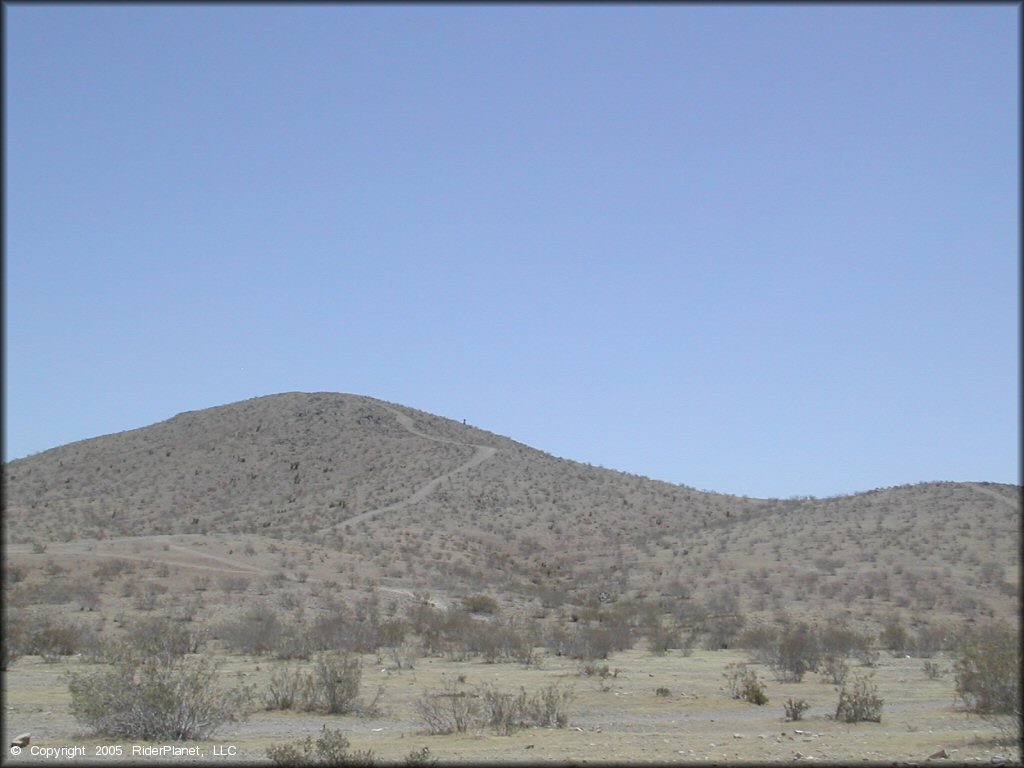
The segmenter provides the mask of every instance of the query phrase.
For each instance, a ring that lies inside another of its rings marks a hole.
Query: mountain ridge
[[[1017,562],[1020,487],[993,483],[923,482],[822,499],[759,499],[705,491],[555,457],[503,436],[416,409],[360,394],[289,392],[181,413],[154,425],[67,444],[4,465],[6,544],[163,536],[200,536],[293,542],[345,561],[337,567],[402,590],[487,588],[521,602],[585,604],[596,594],[701,595],[703,599],[740,601],[747,611],[763,615],[795,608],[872,616],[878,610],[933,610],[949,617],[1012,611],[1020,576],[1005,566]]]

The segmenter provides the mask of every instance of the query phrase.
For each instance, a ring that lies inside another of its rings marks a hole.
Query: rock
[[[944,749],[940,749],[940,750],[928,756],[928,759],[943,759],[950,758],[948,754]]]
[[[743,739],[744,737],[742,734],[734,733],[733,736],[734,739]]]
[[[23,748],[29,745],[31,733],[29,732],[20,734],[20,735],[14,738],[10,744],[10,748],[16,747]]]

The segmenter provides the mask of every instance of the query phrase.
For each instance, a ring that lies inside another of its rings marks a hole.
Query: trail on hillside
[[[476,448],[472,457],[452,470],[430,480],[404,500],[376,509],[361,513],[353,517],[341,521],[336,525],[347,525],[365,521],[383,513],[397,510],[422,501],[443,482],[458,474],[477,466],[495,455],[497,447],[475,444],[429,435],[416,429],[412,418],[386,405],[380,405],[394,415],[402,428],[414,435],[435,442]],[[337,526],[329,526],[326,531]]]
[[[1013,510],[1019,510],[1019,500],[1010,498],[999,492],[991,489],[979,484],[973,483],[968,484],[977,491],[1010,506]]]

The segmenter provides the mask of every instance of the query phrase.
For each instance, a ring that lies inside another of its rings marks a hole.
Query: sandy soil
[[[883,658],[873,674],[885,704],[881,723],[842,724],[829,719],[837,698],[835,688],[811,675],[802,684],[776,684],[767,670],[754,665],[767,685],[770,703],[762,708],[728,698],[723,672],[727,664],[747,659],[739,652],[697,652],[688,658],[676,651],[660,657],[641,651],[619,653],[607,662],[613,675],[603,679],[580,676],[578,662],[547,656],[537,668],[424,658],[413,669],[398,672],[373,655],[364,656],[363,695],[369,697],[382,688],[380,717],[367,717],[257,711],[244,722],[224,725],[212,741],[199,744],[205,758],[176,758],[174,762],[225,762],[231,754],[242,762],[262,762],[268,746],[317,735],[325,725],[347,733],[354,749],[371,749],[382,762],[400,762],[411,752],[425,746],[443,762],[723,762],[928,762],[928,757],[942,749],[957,763],[1021,762],[1019,751],[992,743],[998,732],[988,723],[966,715],[953,706],[953,683],[948,673],[940,680],[927,680],[920,659]],[[463,734],[428,736],[416,713],[416,702],[427,689],[439,690],[442,680],[464,675],[467,689],[486,682],[508,691],[535,691],[553,682],[573,690],[569,727],[562,729],[527,729],[510,736],[498,736],[486,728]],[[63,675],[69,669],[91,669],[77,661],[47,665],[34,656],[20,659],[4,677],[4,738],[30,731],[37,746],[84,745],[89,757],[99,745],[115,743],[86,736],[68,711],[69,697]],[[259,658],[227,657],[220,668],[223,682],[242,681],[262,687],[282,662]],[[785,722],[782,704],[789,696],[806,699],[812,705],[800,722]],[[22,753],[16,762],[55,762]],[[654,693],[660,686],[671,690],[667,698]],[[132,744],[122,744],[127,757]],[[213,757],[215,746],[223,756]]]

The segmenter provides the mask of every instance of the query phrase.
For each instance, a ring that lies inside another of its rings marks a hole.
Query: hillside
[[[149,427],[70,444],[4,465],[5,539],[9,563],[16,565],[63,553],[67,578],[107,594],[91,570],[97,557],[138,559],[162,565],[145,577],[163,586],[163,600],[173,601],[179,585],[223,571],[278,585],[285,579],[297,605],[316,607],[323,583],[352,591],[382,589],[404,599],[416,594],[457,596],[485,591],[510,608],[534,617],[561,615],[627,598],[660,599],[683,621],[717,611],[757,620],[840,617],[876,627],[897,616],[915,625],[1015,616],[1018,608],[1020,487],[994,484],[940,482],[881,489],[830,499],[765,500],[716,494],[561,459],[474,427],[395,404],[356,395],[288,393],[182,414]],[[24,583],[10,598],[23,606],[33,603]],[[255,581],[240,589],[260,596],[274,592]]]

